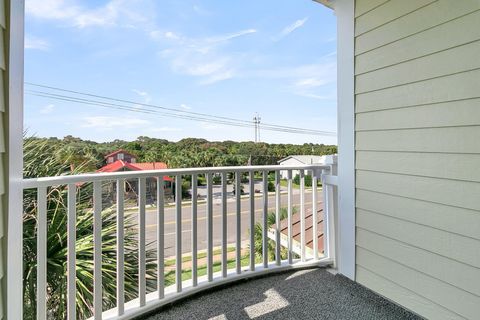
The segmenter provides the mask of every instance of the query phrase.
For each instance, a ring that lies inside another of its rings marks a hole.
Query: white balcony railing
[[[79,189],[93,184],[93,202],[90,209],[93,213],[93,304],[92,313],[94,319],[127,319],[144,313],[188,295],[239,279],[290,268],[331,265],[334,261],[334,213],[333,194],[336,177],[332,175],[332,167],[327,165],[307,165],[303,166],[259,166],[174,169],[152,171],[88,174],[23,180],[23,190],[37,190],[37,240],[36,319],[49,319],[47,279],[47,194],[52,187],[64,186],[68,195],[67,226],[67,237],[66,316],[69,320],[76,319],[77,296],[76,243],[77,195]],[[102,305],[102,211],[105,205],[103,196],[105,189],[101,187],[107,182],[114,186],[116,201],[112,201],[116,216],[116,307],[105,311]],[[138,182],[138,191],[136,200],[138,252],[138,273],[137,298],[130,301],[125,301],[124,239],[125,181]],[[167,204],[164,189],[165,177],[172,177],[175,182],[175,198],[174,209],[175,285],[165,286],[165,225]],[[155,209],[156,291],[147,293],[146,274],[146,215]],[[228,232],[227,227],[228,202],[236,204],[231,215],[235,216],[235,242],[235,267],[228,270],[227,261]],[[214,272],[214,201],[220,203],[221,270]],[[182,282],[182,231],[191,233],[191,279]],[[188,176],[191,181],[191,199],[189,215],[191,230],[182,230],[182,219],[186,218],[182,210],[182,180]],[[241,230],[242,202],[247,208],[249,234],[242,244],[248,243],[243,249],[249,256],[248,267],[241,268],[242,234]],[[205,197],[205,229],[199,226],[199,204],[197,180],[200,175],[206,178]],[[206,276],[198,276],[199,230],[206,234]],[[267,215],[270,209],[275,212],[275,223],[270,232],[275,241],[275,259],[269,262],[268,247],[269,231],[267,227]],[[292,222],[295,191],[299,202],[300,239],[294,240]],[[256,222],[262,222],[262,247],[261,262],[256,261],[254,231]],[[255,189],[254,178],[260,174],[261,178],[261,218],[255,217]],[[306,251],[306,213],[311,209],[313,247]],[[152,180],[156,183],[156,195],[153,209],[147,209],[147,180],[150,185]],[[286,195],[287,232],[281,235],[280,211]],[[242,187],[241,177],[248,174],[249,195],[242,197],[239,191]],[[213,176],[221,177],[220,191],[214,199]],[[269,205],[268,174],[274,173],[274,192],[270,193],[271,202]],[[294,190],[292,171],[300,173],[300,187]],[[235,196],[227,192],[228,175],[235,185]],[[287,186],[281,186],[280,171],[288,171]],[[312,175],[312,189],[305,189],[305,174]],[[323,201],[319,200],[317,184],[321,178]],[[283,261],[281,256],[282,244],[287,247],[288,255]],[[293,252],[294,242],[301,247],[298,255]],[[318,212],[323,208],[323,223],[320,224]],[[312,200],[308,207],[305,199],[308,195]],[[323,231],[323,239],[316,236]]]

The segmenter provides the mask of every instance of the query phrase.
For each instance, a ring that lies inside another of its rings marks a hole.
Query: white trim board
[[[337,18],[337,90],[338,152],[338,196],[339,200],[338,209],[338,237],[337,264],[339,273],[355,281],[355,144],[355,106],[354,83],[354,0],[335,0],[334,7]]]
[[[8,64],[8,86],[7,117],[8,141],[7,145],[8,171],[8,216],[7,251],[7,319],[23,319],[23,274],[17,270],[23,270],[23,221],[22,217],[23,207],[23,192],[22,188],[23,170],[23,94],[24,72],[24,0],[8,1],[7,33],[9,41]]]

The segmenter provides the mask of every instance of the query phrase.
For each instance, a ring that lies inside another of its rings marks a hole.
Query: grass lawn
[[[280,185],[283,187],[288,187],[288,181],[283,179],[280,181]],[[292,179],[292,185],[294,189],[300,189],[300,185],[294,183]],[[312,189],[312,187],[307,187],[306,185],[305,189],[308,190]],[[318,186],[318,188],[321,188],[321,183],[319,183]]]
[[[165,267],[172,266],[174,266],[176,262],[176,259],[169,259],[165,261]],[[197,255],[197,259],[202,259],[206,257],[207,256],[207,252],[199,252]],[[192,260],[192,256],[191,255],[187,255],[182,257],[182,262],[188,262]],[[217,250],[213,250],[213,256],[220,255],[221,253],[221,249],[215,249]],[[235,251],[235,247],[231,246],[233,247],[227,247],[227,252],[231,252]]]
[[[175,284],[175,269],[165,273],[165,287]],[[198,278],[207,274],[207,267],[206,263],[198,266],[197,270]],[[182,281],[188,280],[192,278],[192,273],[191,269],[182,269]],[[250,262],[250,259],[248,254],[241,257],[241,263],[242,267],[248,266]],[[221,271],[221,261],[213,262],[213,273]],[[227,269],[231,269],[235,268],[236,264],[235,259],[228,259],[227,262]],[[257,258],[255,263],[259,263],[263,260]],[[233,250],[236,248],[232,248]],[[200,259],[200,253],[199,256]],[[190,259],[191,261],[191,256]]]
[[[281,180],[280,183],[281,186],[284,187],[288,187],[288,181],[286,180]],[[293,182],[292,180],[292,185],[294,189],[299,189],[300,187],[300,186],[294,183]]]

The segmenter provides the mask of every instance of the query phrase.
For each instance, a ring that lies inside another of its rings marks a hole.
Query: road
[[[167,207],[165,210],[165,257],[175,256],[175,207]],[[191,233],[192,229],[191,218],[191,206],[182,206],[182,252],[185,253],[191,252]],[[198,205],[198,219],[197,244],[198,250],[202,250],[206,249],[207,245],[206,222],[206,204],[202,203]],[[236,240],[236,201],[232,199],[227,201],[227,243],[234,244]],[[221,216],[222,205],[220,200],[214,200],[213,207],[213,246],[221,246],[221,227],[222,223]],[[157,224],[156,209],[148,209],[146,215],[146,240],[151,246],[156,247],[156,236]],[[250,198],[245,198],[241,200],[241,236],[242,242],[249,239],[250,213]],[[262,222],[263,202],[263,197],[255,197],[255,222]],[[306,191],[305,198],[306,209],[311,208],[312,202],[312,195],[311,191]],[[300,193],[294,193],[292,197],[294,207],[300,208]],[[270,212],[275,209],[275,197],[273,194],[269,196],[269,203],[268,207]],[[281,200],[281,207],[287,207],[287,195],[282,193]],[[322,194],[319,189],[318,197],[320,203]]]

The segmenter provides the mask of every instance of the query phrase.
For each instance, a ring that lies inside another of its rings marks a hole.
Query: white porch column
[[[338,193],[339,197],[338,222],[337,266],[340,273],[353,280],[355,279],[355,146],[355,114],[354,105],[355,101],[354,92],[354,0],[338,0],[333,3],[337,19],[337,66],[338,122]]]

